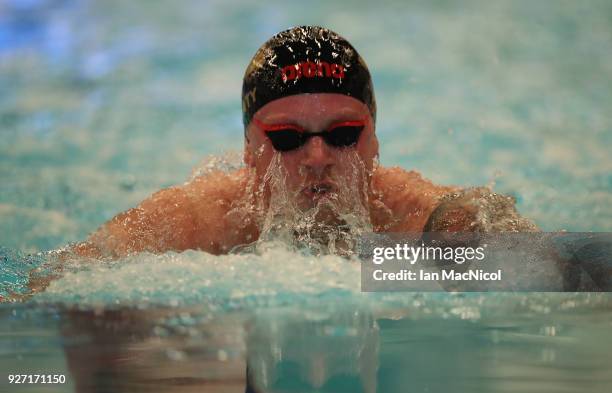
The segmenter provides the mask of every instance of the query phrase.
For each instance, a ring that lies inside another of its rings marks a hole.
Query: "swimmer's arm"
[[[469,188],[452,192],[442,197],[435,208],[431,213],[423,229],[423,232],[531,232],[540,230],[534,223],[517,212],[514,198],[504,195],[495,193],[485,187]]]
[[[67,262],[77,259],[81,262],[119,258],[134,253],[146,251],[155,253],[170,250],[182,251],[193,245],[193,240],[196,229],[193,217],[189,212],[191,205],[186,193],[180,186],[159,191],[136,207],[119,214],[99,228],[84,241],[55,251],[52,257],[52,272],[40,275],[36,270],[31,272],[28,283],[29,293],[23,295],[13,294],[11,301],[21,301],[26,300],[34,294],[45,290],[51,282],[62,275]]]
[[[84,241],[73,246],[69,249],[69,253],[81,257],[97,259],[104,258],[116,258],[140,252],[147,252],[158,253],[170,250],[181,251],[194,247],[197,228],[191,200],[183,187],[171,187],[157,192],[136,207],[119,214],[104,224]]]
[[[227,214],[235,202],[241,198],[249,178],[247,170],[239,170],[231,173],[215,172],[199,177],[184,185],[162,190],[156,193],[136,207],[118,215],[102,226],[85,241],[72,247],[71,251],[78,256],[97,259],[104,258],[117,258],[140,252],[162,253],[170,250],[179,252],[189,249],[202,250],[216,255],[228,252],[233,246],[246,242],[247,226],[244,222],[237,223],[228,218]]]
[[[381,168],[376,171],[372,181],[373,188],[377,196],[372,208],[377,209],[376,200],[382,202],[379,213],[374,215],[373,222],[378,231],[393,232],[434,232],[445,231],[449,232],[474,231],[533,231],[538,230],[536,225],[519,214],[515,208],[515,202],[513,198],[494,193],[484,187],[463,189],[458,187],[437,185],[422,177],[417,172],[404,170],[400,168]],[[384,217],[384,209],[388,211]]]
[[[36,271],[31,272],[29,283],[30,293],[23,295],[16,294],[8,299],[0,299],[0,301],[11,301],[22,300],[37,292],[43,291],[53,280],[62,274],[66,262],[76,259],[80,261],[95,261],[103,259],[114,259],[140,252],[160,253],[171,250],[182,251],[189,249],[197,249],[216,254],[226,252],[234,246],[250,239],[249,232],[236,229],[234,224],[226,222],[226,214],[232,202],[238,197],[239,191],[244,189],[248,179],[246,171],[238,171],[230,174],[214,174],[196,179],[182,186],[165,189],[156,193],[136,207],[119,214],[100,227],[84,241],[55,251],[53,257],[59,263],[53,263],[53,270],[51,274],[38,275]]]
[[[445,196],[433,212],[424,228],[424,232],[536,232],[541,230],[532,221],[520,215],[516,210],[514,198],[492,192],[487,187],[465,189]],[[540,245],[548,245],[548,249],[543,249],[544,254],[553,260],[563,278],[563,291],[612,291],[612,264],[610,260],[612,245],[609,236],[593,234],[582,236],[561,233],[551,237],[552,241]],[[470,264],[464,264],[462,268],[467,269]],[[458,269],[453,263],[452,268]],[[585,279],[588,275],[591,281]]]

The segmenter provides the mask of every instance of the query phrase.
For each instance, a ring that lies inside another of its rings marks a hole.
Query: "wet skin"
[[[338,148],[330,146],[319,136],[312,137],[299,149],[280,153],[281,163],[287,173],[287,188],[294,191],[299,206],[307,208],[324,194],[333,194],[335,185],[330,179],[349,175],[341,160],[349,148],[356,153],[363,164],[367,190],[363,203],[368,207],[371,222],[376,232],[422,231],[433,210],[438,206],[441,197],[459,188],[435,185],[415,172],[396,168],[385,168],[377,165],[378,145],[374,122],[366,105],[354,98],[338,94],[325,93],[290,96],[270,102],[259,110],[254,117],[259,122],[251,122],[247,129],[244,152],[246,168],[230,173],[214,172],[198,178],[184,185],[161,190],[136,207],[118,215],[102,226],[85,241],[71,248],[79,255],[91,257],[119,257],[132,253],[144,251],[160,253],[169,250],[199,249],[216,254],[228,253],[235,245],[252,243],[259,237],[257,214],[252,208],[258,197],[269,200],[269,189],[264,185],[262,195],[254,195],[254,191],[260,189],[265,174],[275,154],[274,148],[260,125],[290,124],[301,127],[307,132],[320,132],[339,122],[363,120],[364,128],[357,143],[351,147]]]
[[[341,94],[303,94],[305,95],[290,96],[271,102],[259,110],[247,129],[247,140],[245,144],[245,162],[248,167],[255,169],[256,183],[260,185],[276,151],[264,131],[266,126],[280,126],[285,125],[299,127],[307,133],[323,131],[342,123],[363,121],[364,126],[357,143],[353,146],[341,148],[330,146],[320,137],[311,137],[301,148],[281,153],[279,162],[287,172],[286,185],[289,190],[295,193],[299,205],[304,208],[311,207],[314,199],[320,198],[323,194],[336,192],[338,185],[332,178],[346,178],[351,176],[350,168],[345,164],[347,149],[356,152],[364,167],[366,177],[371,175],[378,152],[378,141],[375,133],[374,122],[366,105],[355,99]]]

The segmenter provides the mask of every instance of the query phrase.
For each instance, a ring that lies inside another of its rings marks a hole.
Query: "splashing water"
[[[356,239],[363,233],[372,229],[367,201],[368,194],[367,173],[363,162],[355,150],[346,149],[338,152],[338,164],[323,181],[333,184],[333,189],[321,191],[307,183],[307,175],[301,167],[302,180],[296,185],[289,186],[288,179],[289,175],[282,162],[282,155],[276,151],[256,192],[258,196],[257,209],[260,215],[260,241],[281,240],[300,248],[308,248],[316,254],[350,254],[354,248]],[[321,193],[322,195],[304,207],[302,192],[308,187],[313,194]],[[267,201],[264,196],[269,189],[269,197]]]

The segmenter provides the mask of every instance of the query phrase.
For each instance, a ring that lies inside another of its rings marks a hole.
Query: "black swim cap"
[[[246,70],[243,82],[242,97],[243,119],[245,131],[253,116],[258,110],[271,101],[287,96],[308,93],[334,93],[345,94],[361,101],[367,105],[373,118],[376,116],[376,104],[371,77],[366,64],[349,42],[331,30],[317,26],[300,26],[278,33],[261,46],[254,56]]]

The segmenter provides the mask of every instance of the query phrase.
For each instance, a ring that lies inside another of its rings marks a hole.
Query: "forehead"
[[[255,117],[264,122],[294,122],[298,123],[311,122],[319,123],[331,120],[339,120],[359,118],[369,114],[369,109],[364,103],[352,97],[346,95],[333,93],[316,93],[312,94],[304,93],[306,94],[292,95],[270,102],[256,112]]]

